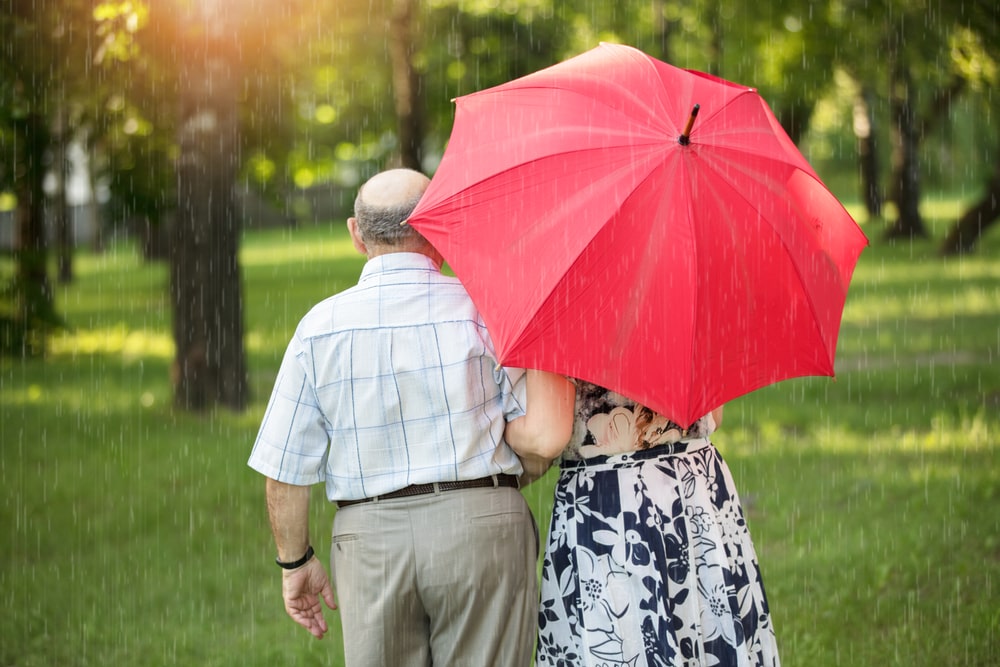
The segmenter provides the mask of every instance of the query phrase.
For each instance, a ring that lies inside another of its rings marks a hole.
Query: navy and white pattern
[[[552,521],[543,567],[536,665],[568,666],[777,666],[779,662],[768,607],[753,546],[730,471],[707,437],[715,423],[704,421],[672,441],[643,449],[637,428],[629,452],[604,455],[596,452],[608,445],[607,420],[593,417],[617,411],[623,429],[622,410],[634,415],[640,411],[613,395],[611,401],[601,401],[602,389],[581,383],[577,403],[577,425],[596,424],[600,433],[578,428],[556,486]],[[582,451],[593,456],[572,456]]]

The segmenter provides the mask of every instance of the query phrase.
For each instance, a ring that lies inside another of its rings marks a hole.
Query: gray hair
[[[362,189],[355,201],[354,208],[357,225],[363,241],[367,244],[398,247],[423,244],[427,241],[409,225],[402,225],[416,207],[422,192],[406,200],[386,205],[364,201]]]

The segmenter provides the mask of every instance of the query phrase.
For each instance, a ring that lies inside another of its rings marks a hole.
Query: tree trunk
[[[959,219],[951,229],[939,249],[941,255],[956,255],[972,252],[984,231],[1000,219],[1000,161],[995,166],[983,197],[968,209]]]
[[[422,171],[422,146],[424,138],[424,122],[422,110],[420,75],[414,67],[412,60],[415,50],[413,25],[415,10],[415,0],[393,0],[390,28],[391,34],[389,46],[393,72],[393,91],[395,110],[397,119],[401,166]]]
[[[170,256],[171,234],[169,222],[171,215],[166,213],[153,220],[145,216],[136,222],[142,244],[142,256],[145,261],[155,261],[168,260]]]
[[[704,18],[711,31],[708,47],[708,73],[719,77],[723,76],[722,65],[724,53],[723,23],[719,1],[715,0],[704,5]]]
[[[652,55],[666,62],[672,62],[670,51],[670,41],[671,27],[666,16],[664,0],[651,0],[651,4],[653,23],[652,35],[653,41],[657,48],[657,52]]]
[[[927,238],[928,234],[919,210],[921,192],[919,158],[919,130],[912,92],[912,84],[909,72],[900,66],[896,73],[891,102],[894,122],[893,181],[893,199],[898,210],[898,218],[886,231],[885,238]]]
[[[4,323],[2,348],[17,355],[30,356],[44,353],[49,329],[56,324],[53,292],[47,269],[48,258],[44,217],[44,196],[43,185],[45,173],[44,157],[49,138],[45,119],[37,113],[32,113],[23,119],[15,121],[15,131],[23,145],[15,165],[15,188],[17,196],[16,223],[16,273],[13,286],[15,306],[12,321]]]
[[[232,65],[206,50],[199,55],[188,54],[197,71],[182,72],[181,109],[178,138],[177,192],[178,202],[169,251],[173,329],[176,351],[173,372],[175,405],[185,409],[200,410],[220,405],[236,410],[244,409],[248,400],[248,383],[243,338],[243,309],[241,277],[237,254],[240,228],[233,194],[238,161],[237,88]]]
[[[805,100],[800,100],[793,104],[784,106],[780,109],[781,114],[779,121],[791,140],[795,145],[799,145],[805,132],[809,126],[809,120],[814,110],[815,105]]]
[[[105,231],[101,208],[98,201],[98,193],[97,171],[95,164],[98,146],[90,138],[91,129],[86,129],[86,139],[83,143],[87,147],[86,168],[89,195],[87,207],[88,215],[94,226],[94,234],[92,248],[93,252],[103,252],[105,248]]]
[[[57,279],[60,284],[70,284],[73,279],[73,237],[66,190],[66,185],[69,169],[66,150],[67,146],[66,118],[63,109],[57,112],[52,144],[54,155],[52,169],[57,181],[56,195],[53,204],[53,222],[57,259]]]
[[[873,103],[875,96],[871,88],[864,85],[855,103],[854,114],[854,130],[858,141],[859,173],[863,198],[868,213],[871,218],[880,218],[882,214],[882,195],[879,183],[879,164],[877,148],[877,133]]]

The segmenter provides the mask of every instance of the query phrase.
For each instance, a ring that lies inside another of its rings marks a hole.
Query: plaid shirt
[[[442,275],[427,256],[413,253],[392,253],[371,258],[364,267],[358,285],[320,302],[301,320],[285,354],[248,465],[268,477],[290,484],[308,485],[324,481],[330,501],[358,499],[388,493],[412,484],[473,479],[500,473],[521,474],[521,463],[503,439],[505,422],[524,414],[524,372],[516,369],[496,369],[495,353],[481,318],[459,280]]]

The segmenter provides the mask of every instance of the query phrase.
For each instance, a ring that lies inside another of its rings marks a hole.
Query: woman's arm
[[[519,477],[519,487],[523,488],[536,481],[542,477],[549,470],[554,460],[533,455],[518,455],[523,468],[523,472]]]
[[[505,438],[518,455],[525,457],[536,457],[550,461],[559,455],[569,441],[572,434],[575,397],[575,386],[562,375],[529,369],[526,376],[526,414],[508,423],[506,427]]]
[[[715,428],[717,429],[721,427],[723,416],[724,405],[715,409],[711,412],[713,419],[715,423]]]

